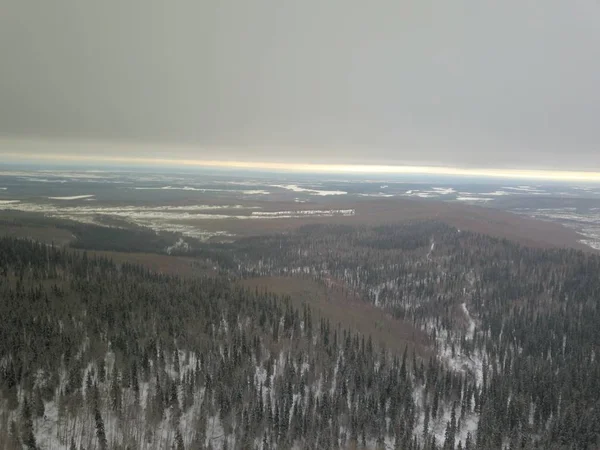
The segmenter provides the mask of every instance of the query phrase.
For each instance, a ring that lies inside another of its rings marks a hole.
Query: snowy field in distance
[[[600,250],[600,186],[501,180],[482,180],[446,177],[442,179],[418,176],[364,176],[316,175],[287,173],[283,174],[246,171],[159,171],[155,173],[139,170],[117,171],[105,167],[92,170],[67,168],[38,170],[0,166],[0,209],[34,212],[92,223],[103,223],[103,219],[113,217],[158,230],[176,230],[188,235],[206,236],[205,232],[185,223],[192,220],[217,219],[217,209],[221,218],[257,219],[292,218],[350,214],[351,207],[332,208],[321,202],[330,201],[379,201],[387,199],[404,198],[426,201],[454,202],[498,209],[560,223],[579,232],[583,243]],[[282,208],[263,208],[271,202],[288,205]],[[289,202],[299,206],[295,211],[289,208]]]

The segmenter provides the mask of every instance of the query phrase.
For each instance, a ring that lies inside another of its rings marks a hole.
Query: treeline
[[[147,228],[137,227],[127,224],[127,227],[109,227],[74,223],[64,227],[72,232],[76,239],[69,245],[74,248],[90,250],[100,250],[126,252],[163,253],[167,253],[167,249],[175,244],[179,238],[178,234],[165,232],[157,233]]]
[[[10,211],[6,217],[0,219],[0,227],[32,227],[48,230],[48,237],[47,241],[51,241],[53,229],[67,230],[75,237],[69,245],[74,248],[89,250],[102,250],[109,251],[154,253],[165,254],[181,237],[179,233],[161,232],[156,232],[148,228],[136,226],[128,222],[111,219],[110,227],[64,219],[44,216],[40,214],[15,211]],[[200,247],[200,242],[193,238],[185,237],[186,241],[192,248]],[[107,218],[99,217],[98,220],[108,220]]]

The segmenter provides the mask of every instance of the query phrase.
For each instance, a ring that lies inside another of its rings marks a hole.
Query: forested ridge
[[[383,436],[393,436],[401,448],[411,448],[418,440],[412,435],[416,415],[408,360],[412,355],[392,355],[374,347],[370,339],[326,322],[313,323],[311,311],[293,309],[288,301],[268,294],[244,290],[225,278],[182,279],[154,274],[139,267],[114,265],[106,259],[93,259],[65,250],[21,240],[1,239],[0,245],[2,313],[3,325],[0,335],[2,400],[0,445],[5,448],[121,448],[289,448],[294,445],[305,448],[383,444]],[[432,360],[428,370],[440,377],[449,377],[457,390],[461,381]]]
[[[469,387],[479,393],[477,441],[478,448],[520,448],[535,445],[541,448],[597,448],[600,429],[600,367],[596,359],[600,335],[600,282],[598,278],[600,259],[596,254],[566,249],[533,249],[510,242],[456,229],[437,222],[416,222],[399,225],[375,227],[308,226],[290,234],[248,239],[237,244],[234,254],[241,271],[250,276],[269,274],[301,274],[346,287],[379,306],[429,332],[445,365],[466,373]]]
[[[308,226],[289,233],[247,239],[197,250],[223,268],[220,277],[183,278],[156,274],[143,268],[25,240],[0,239],[0,448],[54,448],[91,449],[117,448],[266,449],[308,448],[489,449],[597,449],[600,430],[600,371],[595,355],[599,339],[600,317],[598,310],[600,257],[572,250],[539,250],[455,229],[434,221],[375,227]],[[259,289],[245,289],[236,279],[264,275],[309,277],[335,289],[346,290],[427,332],[433,344],[430,358],[408,351],[396,353],[347,327],[319,318],[307,307]]]

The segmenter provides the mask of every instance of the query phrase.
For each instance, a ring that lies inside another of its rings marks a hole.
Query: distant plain
[[[0,167],[0,219],[23,214],[108,227],[149,229],[174,235],[203,242],[225,242],[252,235],[285,231],[310,223],[340,223],[358,225],[377,225],[409,220],[433,219],[443,221],[455,227],[515,240],[527,245],[547,247],[557,246],[584,249],[600,249],[600,186],[503,180],[417,177],[316,175],[285,173],[179,171],[147,172],[142,170],[120,171],[105,168],[93,170],[79,168],[34,170],[30,168]],[[2,226],[3,234],[39,237],[40,231],[33,226],[21,227],[16,223]],[[68,243],[70,236],[63,229],[49,238],[56,243]]]

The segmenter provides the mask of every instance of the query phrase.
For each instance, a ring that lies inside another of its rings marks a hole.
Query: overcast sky
[[[161,1],[1,0],[0,5],[0,136],[39,139],[32,151],[57,151],[57,143],[66,140],[106,141],[106,155],[111,153],[111,142],[155,144],[152,151],[164,156],[172,145],[188,145],[180,156],[188,158],[297,162],[449,165],[454,166],[600,170],[600,2],[596,0],[371,0],[221,0]],[[11,144],[3,141],[0,151],[11,151]],[[119,155],[128,154],[127,145],[119,145]],[[131,153],[139,152],[139,146],[131,146]]]

